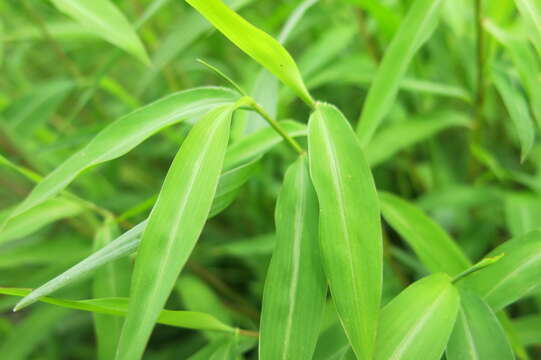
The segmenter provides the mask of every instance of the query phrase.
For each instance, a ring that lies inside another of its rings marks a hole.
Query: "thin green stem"
[[[279,124],[279,123],[268,114],[253,98],[250,98],[250,106],[262,117],[266,120],[269,124],[286,142],[286,143],[300,155],[304,154],[305,151],[296,140],[291,137]]]
[[[482,260],[472,266],[468,269],[457,275],[452,279],[452,283],[455,283],[463,279],[469,275],[473,273],[483,269],[499,261],[504,255],[505,254],[500,254],[500,255],[492,257],[482,259]]]
[[[214,66],[201,59],[197,59],[196,61],[207,67],[225,80],[235,88],[240,94],[244,96],[248,96],[247,92],[239,85],[233,80],[223,72],[221,70]]]

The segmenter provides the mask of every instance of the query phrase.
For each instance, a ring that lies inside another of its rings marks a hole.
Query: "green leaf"
[[[430,137],[439,132],[451,127],[468,126],[469,122],[467,117],[460,113],[456,112],[449,112],[441,113],[439,112],[428,115],[420,116],[407,121],[397,123],[383,129],[374,138],[369,144],[366,149],[367,157],[371,166],[373,167],[391,158],[400,151],[407,148],[412,145]]]
[[[357,133],[363,147],[369,144],[379,125],[394,103],[401,81],[413,57],[424,41],[428,39],[435,27],[435,23],[438,19],[441,0],[415,0],[401,24],[391,43],[386,51],[375,77],[364,104],[357,128]]]
[[[38,184],[26,199],[14,212],[11,217],[21,214],[51,198],[68,186],[81,172],[94,166],[120,157],[160,130],[187,118],[194,117],[214,107],[224,104],[234,102],[237,97],[235,93],[225,88],[199,88],[183,91],[166,97],[120,118],[108,126],[95,136],[91,142],[64,162]]]
[[[224,324],[215,318],[207,314],[197,312],[187,311],[161,310],[157,318],[158,323],[171,326],[197,330],[202,330],[228,332],[232,333],[236,330]],[[125,316],[128,311],[129,298],[106,298],[83,300],[67,300],[47,297],[43,297],[38,301],[66,308],[91,312],[99,314],[118,316]],[[0,294],[16,296],[26,296],[32,291],[31,289],[9,288],[0,287]]]
[[[345,117],[332,105],[318,103],[315,112],[310,116],[308,137],[311,177],[318,196],[320,207],[320,241],[325,272],[338,313],[356,355],[361,358],[371,358],[374,351],[374,344],[380,304],[382,281],[382,239],[378,198],[371,173],[355,134]]]
[[[127,297],[129,293],[129,280],[131,273],[131,265],[129,259],[125,258],[108,264],[96,272],[92,286],[93,298],[120,297]],[[94,314],[94,320],[98,349],[98,359],[103,360],[113,359],[116,349],[122,326],[122,319],[98,314]],[[111,242],[116,236],[118,229],[112,218],[106,220],[102,227],[98,229],[94,241],[94,245],[96,249],[102,248]]]
[[[316,195],[309,176],[308,163],[304,154],[287,170],[283,186],[277,200],[275,219],[277,236],[275,249],[266,275],[262,306],[260,332],[259,359],[311,359],[314,352],[325,307],[327,286],[322,267],[319,247],[318,230],[318,204]]]
[[[501,260],[494,264],[469,276],[463,280],[462,284],[478,294],[496,311],[500,310],[523,297],[529,295],[541,285],[541,230],[536,230],[508,241],[491,251],[488,256],[493,256],[501,254],[506,254]]]
[[[73,201],[61,198],[54,198],[46,201],[33,208],[27,212],[14,216],[10,213],[5,213],[4,217],[12,219],[0,230],[0,243],[4,243],[22,238],[31,234],[45,226],[61,219],[73,217],[78,215],[84,211],[81,205]]]
[[[432,272],[445,272],[450,275],[453,276],[467,269],[471,264],[463,252],[443,228],[420,209],[414,205],[394,195],[384,192],[380,192],[379,195],[382,213],[385,219],[402,237],[412,248],[424,265]]]
[[[130,24],[121,11],[117,8],[115,4],[108,0],[94,0],[90,1],[80,0],[50,0],[60,11],[74,19],[86,28],[107,41],[115,45],[133,55],[146,64],[150,64],[145,48]]]
[[[514,355],[508,340],[502,327],[492,309],[480,298],[476,295],[468,291],[460,290],[461,304],[454,329],[450,338],[446,352],[447,360],[479,360],[483,359],[504,360],[514,360]]]
[[[280,43],[264,32],[252,25],[243,18],[228,7],[220,0],[185,0],[199,12],[232,42],[248,55],[263,66],[288,86],[307,104],[312,108],[314,105],[314,101],[305,86],[296,63],[288,52]]]
[[[528,34],[532,43],[537,50],[540,57],[541,55],[541,7],[538,0],[515,0],[516,6],[517,6],[523,21],[526,27],[526,31]]]
[[[509,113],[511,119],[516,129],[521,146],[521,163],[525,160],[533,146],[535,138],[535,130],[526,99],[513,84],[510,78],[507,74],[500,70],[493,70],[493,78],[496,88],[500,94]]]
[[[382,309],[377,338],[375,360],[395,360],[408,359],[439,360],[443,353],[454,326],[459,306],[460,297],[458,292],[451,282],[451,278],[447,275],[439,273],[422,279],[414,283],[407,288]]]
[[[484,24],[485,29],[501,44],[506,48],[525,88],[532,104],[531,109],[535,117],[540,128],[541,128],[541,94],[538,90],[541,85],[541,80],[536,76],[531,75],[539,73],[539,66],[534,52],[527,40],[515,36],[498,27],[493,23],[487,20]]]
[[[180,272],[192,251],[208,217],[222,168],[228,141],[231,117],[237,104],[221,106],[211,111],[199,122],[195,125],[182,145],[169,170],[157,201],[149,218],[138,252],[130,293],[130,305],[118,347],[117,359],[135,360],[141,358],[159,313],[166,301]]]

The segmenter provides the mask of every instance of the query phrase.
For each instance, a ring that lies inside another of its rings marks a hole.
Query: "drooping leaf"
[[[90,1],[80,0],[50,0],[59,10],[72,18],[88,29],[107,41],[115,45],[133,55],[146,64],[150,63],[148,56],[144,47],[131,25],[114,3],[109,0],[94,0]]]
[[[441,0],[415,0],[412,5],[385,53],[377,72],[364,104],[357,128],[357,132],[362,146],[367,146],[372,138],[381,122],[392,106],[399,88],[399,84],[407,69],[413,57],[424,41],[426,41],[435,27],[435,23],[438,19]]]
[[[467,269],[471,264],[463,252],[444,229],[422,211],[414,205],[394,195],[384,192],[379,192],[382,213],[385,219],[403,238],[412,248],[425,266],[432,272],[445,272],[450,275],[453,276]]]
[[[203,313],[188,311],[160,310],[157,320],[158,323],[171,326],[190,329],[214,331],[229,332],[233,332],[236,330],[224,324],[215,318],[207,314]],[[47,297],[43,297],[38,301],[66,308],[91,312],[99,314],[118,316],[125,316],[128,311],[129,298],[104,298],[74,301]],[[11,288],[6,288],[0,287],[0,294],[16,296],[26,296],[32,291],[31,289]]]
[[[303,154],[286,172],[283,186],[277,201],[275,215],[277,238],[275,247],[266,277],[263,298],[260,330],[259,359],[312,359],[319,332],[319,325],[324,312],[327,286],[323,272],[320,255],[318,233],[318,202],[309,174],[307,157]]]
[[[447,360],[479,360],[483,359],[506,360],[514,360],[514,355],[504,331],[496,316],[490,307],[480,298],[476,295],[466,290],[460,290],[461,303],[454,329],[450,338],[446,353]]]
[[[521,146],[521,154],[520,158],[522,163],[526,159],[534,143],[535,135],[535,128],[529,111],[527,102],[521,93],[516,88],[513,84],[509,76],[504,72],[500,70],[495,70],[493,73],[493,77],[496,88],[501,96],[516,130]]]
[[[541,230],[536,230],[510,240],[499,246],[490,252],[488,256],[505,255],[500,261],[467,277],[463,281],[464,286],[474,291],[478,294],[496,311],[500,310],[523,297],[529,295],[537,288],[541,285]]]
[[[413,283],[382,309],[379,327],[377,336],[375,360],[408,360],[412,359],[439,360],[442,356],[456,320],[460,299],[458,291],[451,282],[451,278],[445,274],[437,273]]]
[[[156,203],[150,216],[139,248],[130,291],[130,305],[120,340],[116,358],[133,360],[141,358],[159,313],[166,301],[182,268],[191,253],[208,217],[222,168],[228,141],[231,116],[237,105],[221,105],[207,114],[200,122],[196,124],[182,145],[168,172]]]
[[[14,212],[11,217],[21,214],[59,193],[66,187],[83,171],[94,166],[117,158],[125,154],[158,131],[187,118],[194,117],[214,107],[235,101],[236,95],[231,91],[221,88],[199,88],[180,92],[166,97],[120,118],[105,128],[87,145],[68,159],[47,176],[36,187],[18,208]]]
[[[380,304],[382,276],[382,243],[380,223],[379,203],[374,182],[362,150],[353,130],[343,115],[334,106],[318,103],[315,111],[310,118],[308,135],[311,177],[318,196],[320,207],[320,241],[325,272],[338,313],[356,355],[362,358],[370,358],[374,351],[374,344]]]
[[[231,41],[243,51],[280,79],[285,84],[291,88],[301,99],[311,107],[314,105],[314,101],[305,86],[296,63],[288,52],[280,43],[264,32],[252,25],[228,7],[220,0],[185,0],[199,12]]]

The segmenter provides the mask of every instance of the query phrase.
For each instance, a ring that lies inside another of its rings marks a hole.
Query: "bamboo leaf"
[[[207,314],[198,312],[186,311],[161,310],[156,321],[161,324],[189,329],[200,330],[228,332],[232,333],[236,330],[221,322],[215,318]],[[104,298],[84,300],[69,300],[46,297],[42,297],[39,301],[65,308],[86,311],[100,314],[118,316],[127,316],[129,298]],[[31,289],[11,288],[6,288],[0,287],[0,294],[16,296],[26,296],[32,291]]]
[[[86,28],[107,41],[115,45],[133,55],[146,64],[150,64],[145,48],[130,24],[121,11],[117,8],[115,4],[109,0],[94,0],[90,1],[80,0],[50,0],[60,11],[74,19]]]
[[[57,194],[69,185],[81,172],[94,166],[117,158],[127,153],[146,139],[162,129],[187,118],[194,117],[214,107],[235,101],[236,97],[235,93],[226,89],[218,88],[198,88],[180,92],[166,97],[120,118],[108,126],[95,136],[91,142],[64,162],[38,184],[26,199],[10,216],[13,217],[23,213]]]
[[[33,208],[29,211],[16,216],[12,216],[12,212],[4,214],[4,217],[11,219],[0,232],[0,243],[8,242],[22,238],[31,234],[45,226],[61,219],[73,217],[82,213],[84,209],[81,205],[71,200],[60,198],[54,198],[46,201]]]
[[[402,79],[413,57],[424,41],[428,39],[434,29],[434,24],[438,19],[441,0],[415,0],[401,24],[391,43],[386,51],[375,77],[364,104],[357,128],[357,132],[362,146],[367,146],[375,133],[382,120],[390,109],[395,99]]]
[[[451,283],[451,278],[447,275],[439,273],[422,279],[414,283],[407,288],[382,309],[377,339],[375,360],[392,360],[411,359],[437,360],[441,358],[455,322],[459,306],[459,293]]]
[[[527,32],[533,45],[534,45],[540,57],[541,55],[541,6],[537,0],[515,0],[516,5],[525,24]]]
[[[513,320],[513,325],[522,344],[526,346],[532,345],[536,345],[541,344],[541,327],[538,325],[541,324],[541,315],[528,315]]]
[[[541,230],[536,230],[510,240],[499,246],[490,252],[488,256],[495,256],[501,254],[506,254],[501,260],[491,266],[470,275],[463,281],[463,285],[479,294],[495,311],[500,310],[525,296],[529,295],[537,288],[541,285]]]
[[[318,196],[320,208],[320,241],[325,272],[338,313],[356,355],[361,358],[371,358],[374,351],[374,344],[380,304],[382,275],[382,244],[379,205],[375,185],[369,168],[355,134],[347,121],[339,111],[331,105],[318,103],[315,111],[310,118],[308,135],[311,177]]]
[[[461,300],[461,304],[453,332],[450,338],[445,357],[449,360],[478,360],[483,359],[506,360],[514,360],[514,355],[508,340],[502,327],[492,309],[481,299],[477,295],[465,290],[460,291]]]
[[[523,235],[531,231],[541,228],[541,224],[539,222],[539,214],[541,214],[541,198],[540,196],[528,193],[510,193],[505,195],[505,208],[506,222],[508,230],[514,237]]]
[[[185,0],[199,12],[232,42],[248,55],[263,66],[288,86],[307,104],[312,108],[314,105],[314,101],[305,86],[296,63],[288,52],[280,43],[264,32],[248,22],[228,7],[220,0]]]
[[[444,229],[417,207],[398,197],[389,193],[383,192],[379,192],[382,213],[385,219],[402,237],[412,248],[425,266],[432,272],[445,272],[450,275],[453,276],[467,269],[471,264],[463,252]]]
[[[324,312],[327,288],[320,257],[318,233],[318,206],[316,194],[310,180],[306,156],[301,156],[286,172],[283,186],[277,201],[275,216],[277,237],[275,249],[267,272],[263,296],[260,332],[259,359],[312,359],[319,332],[319,326]]]
[[[116,358],[133,360],[141,358],[159,313],[163,307],[175,283],[176,279],[194,247],[209,214],[221,171],[228,141],[231,116],[237,105],[223,105],[208,113],[200,122],[196,124],[182,145],[169,170],[157,201],[149,218],[148,223],[142,238],[132,279],[129,310],[123,327]]]
[[[493,77],[496,88],[500,94],[506,107],[512,121],[516,129],[521,146],[521,163],[525,160],[533,146],[535,137],[535,131],[532,119],[529,110],[528,105],[524,97],[512,83],[508,75],[498,69],[493,72]]]

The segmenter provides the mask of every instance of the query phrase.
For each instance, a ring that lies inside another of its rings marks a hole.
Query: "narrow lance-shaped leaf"
[[[131,264],[129,258],[123,258],[115,262],[111,262],[96,272],[92,286],[93,298],[120,297],[127,297],[129,292],[129,280],[131,273]],[[114,358],[115,353],[122,326],[122,319],[117,317],[95,314],[94,321],[98,348],[98,359],[103,360],[108,360]],[[102,248],[111,242],[116,236],[118,229],[113,219],[107,219],[102,227],[98,229],[94,242],[94,247],[98,249]]]
[[[191,253],[208,217],[216,190],[227,146],[232,113],[237,105],[223,105],[209,112],[200,122],[195,125],[182,145],[169,170],[156,203],[150,216],[139,248],[130,291],[130,306],[119,343],[116,359],[135,360],[141,358],[157,318],[175,284],[176,279]]]
[[[325,306],[327,284],[323,272],[320,254],[318,234],[318,204],[316,195],[310,179],[306,155],[302,155],[286,172],[284,183],[277,202],[275,215],[277,238],[275,247],[266,277],[263,297],[260,332],[259,359],[312,359]]]
[[[224,162],[224,170],[221,176],[209,217],[215,216],[226,208],[233,200],[240,187],[249,179],[257,163],[257,159],[283,140],[273,129],[268,128],[259,131],[244,138],[228,148]],[[147,224],[147,220],[145,220],[120,236],[104,247],[48,282],[36,289],[16,305],[15,310],[21,309],[31,304],[41,297],[46,296],[63,287],[80,280],[101,266],[117,259],[135,252],[139,245],[141,236]],[[280,124],[292,136],[305,135],[307,131],[305,125],[291,121],[285,121]]]
[[[493,72],[493,77],[496,88],[500,94],[512,120],[517,132],[521,147],[521,163],[525,160],[533,145],[535,137],[535,130],[526,100],[522,94],[518,91],[507,74],[500,70],[496,69]]]
[[[233,333],[236,330],[221,322],[210,315],[200,312],[165,310],[160,309],[157,319],[158,323],[171,326],[199,330],[229,332]],[[91,312],[99,314],[119,316],[125,316],[128,311],[129,298],[104,298],[75,301],[48,297],[43,297],[39,301],[46,303],[66,308]],[[0,287],[0,294],[16,296],[26,296],[32,291],[31,289],[11,288],[4,288]]]
[[[94,0],[90,1],[80,0],[51,0],[52,3],[61,11],[77,21],[86,28],[95,33],[102,38],[133,55],[146,64],[150,63],[148,56],[144,47],[131,25],[119,9],[109,0]]]
[[[382,309],[380,322],[377,337],[375,360],[408,360],[412,359],[437,360],[441,358],[455,322],[460,300],[458,291],[451,282],[451,278],[447,274],[438,273],[422,279],[414,283],[407,288]]]
[[[95,136],[91,142],[64,162],[40,182],[18,208],[12,213],[11,217],[18,215],[51,198],[67,187],[82,171],[94,166],[120,157],[160,130],[187,118],[196,116],[214,107],[235,101],[237,97],[235,93],[229,90],[221,88],[198,88],[180,92],[166,97],[120,118],[108,126]]]
[[[285,84],[291,88],[301,99],[311,107],[314,105],[314,101],[305,86],[296,63],[284,47],[276,40],[261,30],[252,25],[239,15],[228,7],[220,0],[185,0],[199,12],[231,41],[243,51],[280,79]]]
[[[536,230],[508,241],[491,251],[488,256],[505,255],[501,260],[496,263],[469,276],[463,280],[463,285],[477,293],[496,311],[497,311],[527,295],[541,286],[541,230]]]
[[[449,341],[446,352],[446,358],[449,360],[480,360],[484,359],[499,360],[514,360],[514,355],[508,340],[502,327],[492,309],[481,299],[476,295],[466,290],[460,290],[461,304],[456,323]]]
[[[380,192],[379,197],[381,201],[381,207],[382,213],[385,219],[403,238],[412,248],[425,266],[432,272],[445,272],[450,275],[453,276],[467,269],[471,264],[463,252],[444,229],[417,207],[398,197],[389,193],[384,192]]]
[[[334,106],[318,103],[315,112],[310,116],[308,137],[310,160],[310,168],[312,180],[317,193],[320,207],[320,239],[324,269],[337,310],[347,335],[357,356],[364,359],[372,358],[374,350],[374,344],[380,304],[382,280],[382,240],[378,197],[373,179],[362,150],[353,130],[343,115]]]
[[[396,97],[402,79],[414,55],[433,30],[438,17],[441,0],[415,0],[401,24],[386,52],[377,72],[364,104],[357,128],[357,133],[363,147],[368,145],[385,115],[388,113]]]

